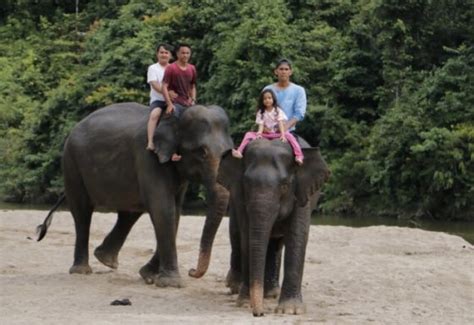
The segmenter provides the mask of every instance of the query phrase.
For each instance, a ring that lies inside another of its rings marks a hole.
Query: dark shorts
[[[158,100],[154,100],[150,105],[150,110],[152,111],[157,108],[161,109],[162,110],[166,109],[167,105],[165,101]]]

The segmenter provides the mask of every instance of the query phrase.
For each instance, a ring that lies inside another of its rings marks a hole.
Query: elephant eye
[[[289,183],[288,181],[284,181],[280,183],[280,187],[282,192],[287,192],[289,189]]]
[[[195,153],[197,157],[201,157],[203,158],[207,157],[208,153],[208,148],[205,146],[200,146],[194,150],[194,154]]]

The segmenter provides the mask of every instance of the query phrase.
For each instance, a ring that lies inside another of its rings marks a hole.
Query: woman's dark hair
[[[258,99],[257,109],[261,114],[263,118],[263,113],[265,112],[265,108],[263,100],[266,93],[270,93],[273,99],[273,107],[276,109],[278,106],[278,104],[276,96],[273,90],[269,89],[264,89],[261,93]],[[276,116],[278,116],[278,110],[275,110]]]
[[[173,47],[170,45],[166,43],[159,43],[156,47],[156,52],[158,52],[160,48],[161,47],[162,47],[166,50],[172,53],[173,53]]]

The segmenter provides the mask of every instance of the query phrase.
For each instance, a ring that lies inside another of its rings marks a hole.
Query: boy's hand
[[[174,110],[174,106],[175,105],[172,104],[168,105],[165,113],[166,115],[170,115]]]
[[[171,99],[172,100],[176,99],[178,97],[177,93],[172,90],[169,90],[168,93]]]

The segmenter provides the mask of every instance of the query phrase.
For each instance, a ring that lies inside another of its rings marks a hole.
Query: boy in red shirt
[[[166,68],[163,80],[162,92],[167,104],[166,114],[174,113],[178,118],[186,108],[195,104],[196,102],[196,81],[197,75],[195,66],[189,63],[189,60],[191,56],[191,47],[187,44],[182,43],[177,46],[176,52],[177,60]],[[179,161],[182,157],[175,152],[170,160],[175,161]],[[176,92],[177,96],[173,100],[170,96],[170,91]]]
[[[163,84],[163,92],[167,105],[166,113],[169,114],[173,112],[178,118],[184,109],[195,104],[196,100],[196,81],[197,75],[195,66],[189,63],[189,60],[191,56],[191,49],[189,45],[183,43],[178,45],[176,50],[177,60],[166,68],[162,84]],[[178,96],[172,99],[169,95],[169,91],[174,91]]]

